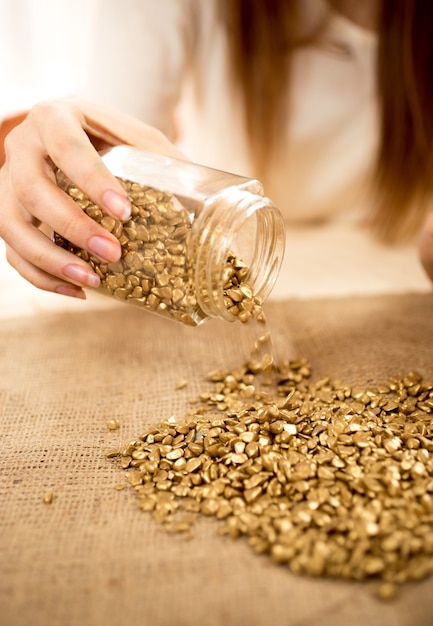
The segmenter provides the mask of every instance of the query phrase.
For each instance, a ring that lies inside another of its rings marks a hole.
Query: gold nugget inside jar
[[[113,263],[102,262],[85,250],[78,248],[58,234],[54,234],[54,242],[85,260],[100,277],[99,292],[195,327],[210,318],[244,322],[260,314],[261,305],[273,287],[282,263],[285,241],[284,221],[278,209],[264,194],[263,187],[258,181],[127,146],[118,146],[104,153],[102,159],[111,173],[118,178],[128,194],[132,207],[131,219],[121,222],[108,216],[58,170],[57,183],[92,218],[117,237],[122,249],[120,261]]]

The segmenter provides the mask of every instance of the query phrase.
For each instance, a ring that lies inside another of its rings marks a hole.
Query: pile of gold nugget
[[[369,389],[352,387],[325,377],[313,383],[309,364],[301,359],[277,365],[268,352],[254,360],[254,350],[249,361],[234,371],[217,371],[209,375],[206,389],[196,400],[188,416],[182,421],[170,419],[151,427],[120,451],[109,452],[107,456],[118,457],[137,496],[139,507],[148,512],[169,531],[190,534],[197,515],[212,516],[222,521],[218,531],[233,538],[246,537],[252,549],[299,574],[361,580],[375,578],[380,581],[377,594],[385,600],[394,597],[399,583],[422,579],[433,570],[433,382],[423,381],[419,373],[411,372]],[[256,342],[257,353],[269,338],[265,332]]]

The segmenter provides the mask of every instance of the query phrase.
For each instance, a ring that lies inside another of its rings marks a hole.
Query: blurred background
[[[71,94],[83,84],[87,65],[86,61],[91,51],[92,41],[92,32],[100,0],[0,0],[0,121],[10,115],[27,109],[41,99]]]
[[[21,114],[41,99],[73,95],[85,82],[89,56],[92,52],[93,31],[97,23],[98,11],[103,11],[103,0],[0,0],[0,125],[5,129],[10,118]],[[281,277],[270,297],[279,299],[290,298],[337,297],[355,294],[366,294],[431,291],[431,286],[419,264],[416,241],[390,249],[374,241],[356,226],[344,221],[325,225],[291,227],[287,235],[286,253]],[[3,242],[0,238],[0,318],[56,310],[83,310],[89,303],[42,292],[23,280],[6,262]],[[89,298],[93,306],[104,307],[112,303],[107,299],[90,293]]]

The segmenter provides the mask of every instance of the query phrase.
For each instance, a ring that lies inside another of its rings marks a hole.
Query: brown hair
[[[393,240],[418,227],[424,215],[428,202],[433,195],[433,40],[431,33],[433,10],[430,0],[382,0],[378,23],[379,37],[379,49],[377,65],[377,79],[381,128],[376,170],[375,207],[371,220],[373,228],[384,239]],[[245,106],[246,126],[256,167],[263,177],[271,150],[278,146],[278,129],[286,106],[284,83],[290,76],[289,54],[295,47],[313,41],[323,24],[315,24],[314,32],[306,33],[300,29],[299,3],[294,0],[223,0],[221,4],[223,18],[227,28],[235,81],[239,86]]]
[[[398,235],[400,230],[418,225],[433,191],[433,40],[431,35],[433,8],[430,0],[383,0],[379,29],[378,88],[380,99],[381,123],[381,138],[377,161],[377,178],[379,197],[374,222],[382,234]]]

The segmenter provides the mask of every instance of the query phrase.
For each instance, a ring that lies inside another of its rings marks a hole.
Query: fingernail
[[[88,243],[88,251],[90,252],[102,260],[109,262],[114,262],[118,260],[120,256],[120,249],[119,245],[112,241],[104,237],[98,236],[93,236]]]
[[[99,287],[100,283],[100,280],[97,274],[78,265],[70,264],[65,267],[63,271],[64,276],[70,279],[87,286],[95,288]]]
[[[55,288],[55,292],[61,295],[82,299],[86,299],[86,295],[83,289],[79,287],[76,287],[72,285],[69,286],[65,285],[60,285]]]
[[[130,203],[126,196],[122,196],[122,195],[116,192],[111,190],[104,191],[102,198],[103,206],[109,211],[112,216],[118,219],[123,221],[129,218],[131,214],[131,208]]]

